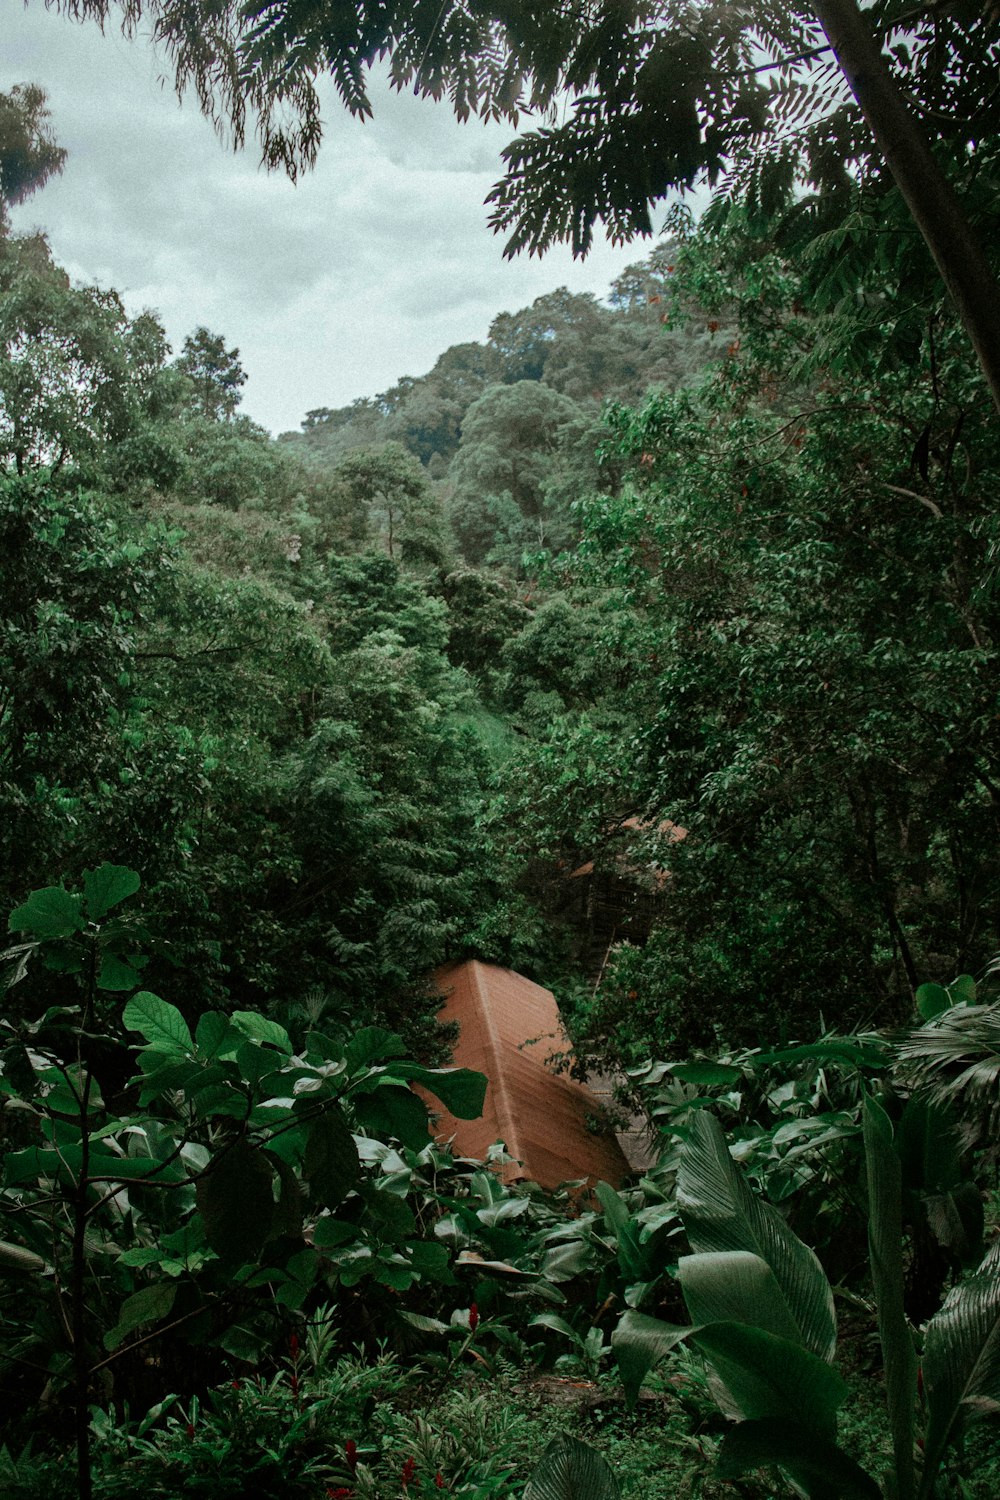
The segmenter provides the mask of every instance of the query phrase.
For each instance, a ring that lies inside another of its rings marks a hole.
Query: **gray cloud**
[[[36,81],[48,90],[55,132],[69,153],[65,173],[15,212],[17,229],[44,228],[58,260],[78,279],[117,287],[133,313],[149,306],[159,313],[176,348],[197,324],[206,324],[239,346],[249,376],[243,409],[274,432],[296,426],[309,407],[340,404],[388,387],[404,374],[422,374],[450,344],[485,337],[491,319],[561,285],[603,295],[611,278],[644,253],[642,244],[623,250],[600,244],[583,265],[559,248],[540,260],[503,261],[501,243],[487,228],[483,198],[500,172],[499,153],[511,134],[506,126],[459,125],[445,106],[394,93],[378,78],[372,84],[375,120],[356,122],[345,113],[331,88],[324,100],[325,138],[317,169],[297,185],[259,170],[254,146],[233,154],[201,116],[192,98],[180,106],[149,44],[68,22],[33,0],[27,10],[6,0],[0,89],[22,81]]]

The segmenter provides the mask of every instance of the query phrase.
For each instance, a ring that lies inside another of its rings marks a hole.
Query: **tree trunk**
[[[973,344],[996,406],[1000,411],[1000,286],[955,194],[934,155],[927,140],[899,92],[878,41],[854,0],[812,0],[812,7],[900,191],[939,270]]]

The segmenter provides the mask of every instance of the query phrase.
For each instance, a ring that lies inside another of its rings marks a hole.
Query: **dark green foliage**
[[[37,85],[21,84],[13,87],[9,93],[0,94],[0,237],[5,233],[7,225],[6,206],[20,203],[43,185],[48,178],[62,170],[66,152],[57,145],[51,136],[44,92]]]

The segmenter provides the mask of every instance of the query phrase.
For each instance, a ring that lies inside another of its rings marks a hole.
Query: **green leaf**
[[[646,1375],[667,1353],[697,1330],[688,1326],[672,1325],[629,1309],[622,1317],[612,1336],[611,1343],[617,1362],[628,1405],[634,1405]]]
[[[263,1152],[244,1141],[239,1141],[235,1145],[222,1149],[196,1184],[197,1205],[203,1220],[207,1242],[223,1261],[237,1264],[256,1260],[269,1235],[274,1214],[271,1166]]]
[[[129,1030],[136,1031],[144,1037],[152,1050],[184,1054],[194,1051],[194,1044],[188,1027],[179,1010],[150,992],[143,991],[133,997],[123,1009],[123,1023]]]
[[[353,1100],[356,1115],[359,1122],[368,1133],[383,1141],[394,1138],[415,1151],[421,1151],[430,1141],[427,1110],[422,1100],[407,1088],[387,1085],[378,1088],[368,1095],[357,1097]]]
[[[236,1359],[251,1364],[256,1364],[269,1345],[267,1338],[257,1331],[242,1325],[233,1325],[222,1334],[217,1341],[219,1346]]]
[[[782,1338],[799,1343],[799,1330],[770,1266],[758,1256],[744,1250],[683,1256],[678,1263],[678,1274],[687,1309],[693,1323],[740,1322],[753,1325]]]
[[[886,1397],[893,1442],[898,1500],[910,1500],[914,1493],[913,1445],[916,1386],[916,1360],[904,1305],[904,1280],[902,1230],[902,1169],[893,1139],[893,1128],[882,1107],[867,1094],[863,1103],[863,1123],[869,1211],[869,1240],[871,1269],[885,1373]]]
[[[627,1280],[632,1281],[645,1280],[651,1273],[648,1253],[640,1242],[641,1227],[634,1219],[624,1199],[608,1184],[602,1181],[596,1184],[595,1192],[604,1211],[606,1224],[615,1237],[618,1261]]]
[[[933,983],[924,983],[918,987],[915,998],[918,1011],[925,1020],[929,1020],[941,1013],[952,1008],[953,1002],[947,989],[939,984]]]
[[[237,1011],[232,1014],[231,1019],[232,1025],[245,1036],[253,1041],[273,1047],[287,1056],[292,1054],[292,1045],[286,1030],[276,1023],[255,1012]]]
[[[572,1326],[564,1319],[555,1313],[543,1312],[534,1316],[529,1322],[529,1327],[543,1326],[555,1331],[575,1345],[580,1346],[582,1342],[580,1336]]]
[[[972,975],[964,974],[956,977],[947,987],[952,1005],[972,1005],[976,1003],[978,988],[975,980]]]
[[[357,1224],[324,1215],[317,1220],[313,1232],[313,1243],[317,1248],[329,1249],[353,1242],[359,1238],[361,1232]]]
[[[101,965],[96,987],[101,990],[121,992],[134,989],[141,981],[141,976],[137,970],[114,953],[106,952],[102,955]]]
[[[301,1237],[303,1214],[301,1187],[293,1167],[269,1151],[265,1155],[278,1175],[280,1186],[279,1198],[274,1208],[269,1240],[284,1236]]]
[[[885,1068],[889,1061],[887,1049],[881,1041],[858,1042],[845,1038],[831,1038],[824,1041],[755,1055],[751,1060],[754,1067],[767,1066],[777,1062],[815,1061],[820,1062],[842,1062],[852,1066],[873,1069]]]
[[[120,1310],[118,1323],[105,1334],[103,1342],[108,1352],[118,1348],[133,1331],[144,1324],[160,1321],[170,1313],[176,1296],[177,1286],[172,1283],[158,1283],[144,1287],[126,1299]]]
[[[797,1421],[811,1432],[833,1441],[836,1434],[836,1411],[848,1394],[845,1382],[828,1363],[798,1344],[743,1323],[717,1323],[692,1331],[691,1342],[702,1351],[745,1418],[784,1418],[793,1411]]]
[[[456,1280],[449,1267],[450,1256],[447,1247],[439,1243],[426,1241],[415,1241],[409,1243],[407,1247],[414,1268],[422,1278],[449,1285],[456,1285]]]
[[[1000,1411],[1000,1243],[992,1248],[976,1273],[953,1288],[938,1313],[931,1320],[926,1329],[922,1366],[928,1417],[925,1445],[925,1471],[920,1492],[921,1500],[934,1494],[934,1480],[949,1442],[953,1439],[963,1415],[975,1416]]]
[[[339,1106],[327,1110],[311,1124],[306,1142],[303,1163],[303,1175],[309,1184],[313,1198],[326,1207],[334,1210],[354,1187],[360,1177],[360,1162],[356,1144],[348,1124]]]
[[[405,1045],[398,1034],[382,1027],[364,1027],[354,1034],[347,1043],[344,1053],[348,1071],[352,1073],[375,1062],[403,1056],[405,1052]]]
[[[695,1252],[745,1251],[760,1257],[771,1267],[805,1347],[826,1361],[833,1358],[836,1342],[836,1323],[831,1287],[815,1254],[794,1235],[778,1212],[755,1195],[736,1170],[718,1122],[708,1112],[699,1112],[691,1122],[689,1137],[683,1145],[677,1183],[677,1202],[690,1245]]]
[[[681,1081],[702,1086],[732,1084],[740,1082],[744,1078],[743,1070],[734,1066],[716,1062],[696,1060],[689,1062],[672,1065],[670,1070],[676,1078]]]
[[[482,1073],[462,1068],[437,1069],[424,1067],[413,1063],[393,1063],[390,1070],[393,1076],[416,1082],[437,1098],[452,1115],[460,1119],[473,1119],[481,1117],[488,1079]]]
[[[206,1059],[215,1058],[226,1039],[236,1040],[228,1016],[216,1011],[209,1011],[202,1014],[197,1023],[195,1036],[198,1052]]]
[[[551,1442],[529,1478],[522,1500],[620,1500],[621,1490],[611,1468],[602,1455],[585,1443],[568,1435],[562,1435]]]
[[[86,924],[81,915],[82,897],[68,893],[61,885],[33,891],[25,903],[11,913],[7,929],[12,932],[29,932],[36,938],[44,940],[66,938],[82,930]]]
[[[100,922],[111,908],[138,891],[141,883],[137,873],[125,867],[104,863],[95,870],[83,872],[83,883],[88,917],[91,922]]]
[[[732,1481],[757,1468],[774,1465],[786,1470],[812,1500],[881,1500],[881,1490],[874,1480],[841,1449],[785,1417],[740,1422],[723,1437],[716,1470],[717,1478]]]
[[[399,1315],[407,1323],[420,1331],[438,1334],[445,1334],[449,1332],[449,1326],[438,1319],[400,1309]]]

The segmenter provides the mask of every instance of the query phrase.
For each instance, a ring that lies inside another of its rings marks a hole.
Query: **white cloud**
[[[259,170],[253,146],[236,155],[220,141],[191,98],[180,106],[149,44],[72,23],[33,0],[26,11],[6,0],[0,90],[22,81],[39,82],[48,92],[56,137],[69,153],[65,173],[14,213],[17,228],[45,228],[57,258],[78,279],[116,286],[133,312],[149,306],[159,313],[176,348],[197,324],[205,324],[239,346],[248,377],[243,410],[274,431],[296,427],[308,408],[339,405],[386,388],[404,374],[422,374],[450,344],[484,338],[495,314],[519,308],[559,285],[603,295],[614,275],[645,252],[642,243],[623,250],[600,244],[582,265],[560,247],[539,259],[502,260],[502,242],[489,232],[483,199],[500,172],[499,153],[511,134],[507,126],[458,125],[446,106],[394,93],[378,79],[373,82],[374,121],[352,121],[330,89],[324,100],[325,137],[316,170],[296,184]]]

